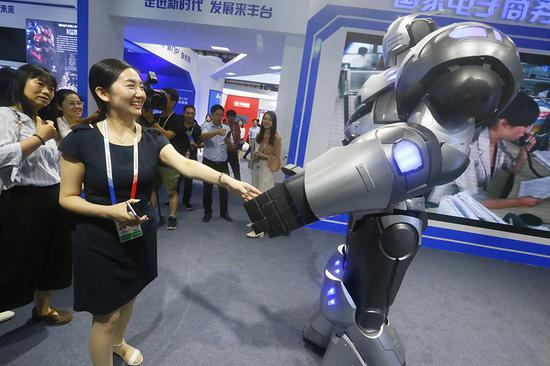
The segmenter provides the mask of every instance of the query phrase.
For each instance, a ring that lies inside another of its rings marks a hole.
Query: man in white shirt
[[[230,139],[231,130],[229,126],[222,124],[222,120],[224,115],[224,108],[220,105],[215,105],[211,107],[211,122],[205,122],[202,126],[201,139],[204,143],[203,155],[203,159],[202,163],[222,173],[228,174],[228,162],[227,145],[231,144]],[[205,182],[203,185],[203,199],[204,215],[202,221],[206,223],[211,220],[212,212],[212,195],[213,185]],[[220,216],[227,221],[232,222],[232,218],[228,215],[228,198],[227,189],[218,186],[220,203]]]
[[[252,124],[252,125],[249,129],[248,133],[249,141],[249,148],[243,157],[245,160],[247,156],[251,152],[255,151],[256,145],[256,138],[260,131],[260,127],[258,126],[259,120],[257,119],[253,119]]]

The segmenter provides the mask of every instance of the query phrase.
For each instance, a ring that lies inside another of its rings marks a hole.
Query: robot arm
[[[316,221],[321,217],[350,212],[377,212],[385,210],[395,203],[426,193],[442,180],[442,158],[439,140],[429,129],[417,124],[398,123],[383,127],[361,136],[347,146],[334,148],[307,164],[304,171],[277,185],[254,200],[246,203],[245,207],[253,223],[253,228],[256,232],[265,231],[271,236],[288,235],[290,231]],[[463,166],[451,176],[447,176],[446,180],[451,181],[461,174],[467,166],[468,156],[462,155]]]

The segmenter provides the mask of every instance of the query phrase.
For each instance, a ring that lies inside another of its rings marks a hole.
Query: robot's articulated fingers
[[[272,237],[284,234],[315,221],[319,218],[342,213],[357,212],[379,212],[385,210],[395,203],[424,194],[441,181],[442,169],[442,159],[440,143],[435,135],[424,127],[416,124],[398,123],[375,130],[356,139],[347,146],[333,148],[306,165],[305,172],[296,175],[261,195],[256,199],[245,204],[255,231],[265,231]],[[456,170],[456,177],[445,177],[452,180],[462,174],[463,168]],[[467,165],[468,157],[464,155],[461,160]]]
[[[304,180],[305,174],[302,172],[287,179],[284,183],[275,185],[275,187],[265,192],[254,200],[245,203],[244,205],[253,224],[252,228],[256,233],[265,232],[271,237],[275,237],[281,235],[288,235],[290,231],[318,220],[311,210],[306,198],[304,188]]]

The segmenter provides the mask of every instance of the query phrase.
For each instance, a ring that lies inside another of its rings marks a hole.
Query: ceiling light
[[[269,69],[276,70],[281,70],[282,68],[282,66],[272,66],[268,68],[271,68]]]
[[[213,50],[220,51],[229,52],[230,50],[230,49],[226,47],[216,46],[210,46]]]
[[[227,72],[226,75],[231,76],[233,76],[237,74],[232,72],[231,72]]]

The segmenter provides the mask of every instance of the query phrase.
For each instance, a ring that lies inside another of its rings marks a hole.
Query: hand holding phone
[[[134,202],[130,203],[129,201],[126,201],[127,205],[128,211],[131,215],[137,218],[140,218],[146,215],[146,211],[149,206],[150,206],[151,202],[149,201],[146,203],[142,203],[142,201]]]

